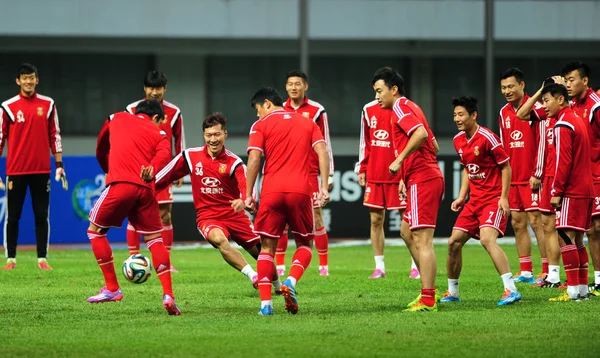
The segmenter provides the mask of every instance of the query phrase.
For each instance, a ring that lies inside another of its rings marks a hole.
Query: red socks
[[[519,257],[520,265],[520,271],[525,271],[532,272],[533,270],[532,264],[532,260],[531,256],[521,256]]]
[[[126,238],[130,255],[137,254],[141,251],[140,250],[141,235],[135,231],[135,230],[132,225],[128,223],[126,233]]]
[[[276,269],[273,264],[274,258],[270,253],[261,252],[258,257],[257,262],[258,285],[261,301],[267,301],[272,299],[272,278]]]
[[[171,225],[166,225],[168,226],[163,226],[163,230],[162,235],[164,243],[165,246],[168,252],[170,252],[172,247],[173,239],[173,226]]]
[[[116,292],[119,288],[119,286],[115,272],[111,247],[106,237],[106,234],[103,234],[88,230],[87,233],[91,243],[93,252],[102,272],[105,279],[107,289],[112,292]]]
[[[565,271],[567,278],[567,286],[578,286],[579,282],[580,256],[577,249],[575,245],[572,244],[561,247],[561,254],[563,261]],[[586,278],[587,280],[587,273]]]
[[[582,247],[577,247],[577,251],[579,259],[579,276],[578,274],[579,281],[579,285],[588,285],[588,271],[589,259],[587,251],[585,246],[580,246]]]
[[[328,266],[328,236],[324,226],[320,228],[316,229],[314,240],[317,251],[319,255],[319,266]]]
[[[276,264],[277,266],[281,266],[285,265],[285,257],[288,245],[289,238],[287,228],[286,228],[285,232],[282,234],[278,241],[275,258],[276,260]]]
[[[428,289],[424,288],[421,291],[421,302],[427,306],[431,307],[435,305],[435,288]]]
[[[543,257],[542,260],[542,275],[547,275],[549,271],[548,265],[548,261],[547,257]]]
[[[295,253],[292,259],[292,265],[290,269],[289,277],[293,277],[298,282],[311,262],[312,256],[312,250],[310,246],[305,246],[303,245],[298,248]]]
[[[174,298],[172,287],[172,281],[170,269],[170,261],[169,254],[164,245],[163,239],[160,236],[145,242],[152,255],[152,261],[158,277],[163,288],[163,294],[168,294]]]

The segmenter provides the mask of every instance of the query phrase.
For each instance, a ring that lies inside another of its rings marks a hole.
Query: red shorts
[[[257,234],[253,232],[253,227],[248,217],[244,214],[239,217],[224,220],[216,219],[200,220],[198,223],[198,229],[204,238],[208,240],[210,232],[214,229],[220,229],[226,237],[232,240],[245,249],[250,249],[260,242],[260,238]]]
[[[544,213],[549,214],[555,214],[555,210],[552,206],[550,202],[552,197],[551,193],[554,177],[544,177],[542,182],[542,186],[540,191],[539,210]]]
[[[363,205],[367,207],[391,210],[402,210],[406,209],[406,199],[400,197],[398,190],[398,183],[371,183],[367,182],[365,190]]]
[[[499,237],[503,237],[507,226],[508,218],[503,215],[502,210],[498,208],[498,201],[494,199],[487,203],[476,205],[478,204],[473,205],[469,203],[466,204],[456,221],[453,230],[459,230],[467,233],[472,237],[479,239],[480,237],[480,228],[489,227],[496,229],[499,233]]]
[[[310,189],[311,187],[312,206],[313,208],[317,208],[321,207],[320,202],[318,199],[318,197],[320,190],[319,181],[319,177],[315,175],[310,175],[309,177]]]
[[[136,231],[142,234],[150,234],[157,233],[162,231],[162,223],[154,191],[152,189],[131,183],[120,182],[109,185],[102,193],[96,202],[89,214],[89,221],[95,225],[102,228],[121,227],[123,221],[127,218]]]
[[[529,184],[520,184],[516,185],[510,185],[509,196],[509,207],[511,211],[523,212],[524,211],[534,211],[539,210],[540,189],[532,191]]]
[[[261,235],[273,238],[279,238],[283,232],[287,223],[292,232],[299,237],[309,240],[313,238],[315,229],[314,224],[312,201],[309,195],[298,193],[269,193],[260,197],[260,204],[255,219],[254,228],[254,232]]]
[[[588,232],[591,226],[591,216],[593,199],[573,198],[563,197],[560,209],[556,211],[556,229],[565,229],[583,232]]]
[[[592,205],[592,212],[591,216],[594,218],[595,217],[600,216],[600,182],[594,182],[594,194],[595,198]]]
[[[172,204],[173,202],[173,197],[172,184],[169,185],[169,186],[165,188],[160,191],[156,192],[156,201],[157,199],[158,204]]]
[[[444,194],[444,182],[442,178],[435,178],[430,180],[412,185],[407,188],[407,207],[404,215],[404,219],[410,226],[411,231],[416,229],[427,228],[436,228],[438,211]]]

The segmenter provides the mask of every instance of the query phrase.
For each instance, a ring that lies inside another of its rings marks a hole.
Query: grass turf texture
[[[524,299],[513,306],[496,307],[502,292],[501,281],[484,249],[476,246],[466,246],[463,254],[464,266],[461,281],[461,303],[440,304],[438,313],[401,313],[404,306],[418,295],[419,281],[408,279],[410,261],[405,247],[390,247],[386,253],[387,279],[368,280],[374,266],[371,247],[330,248],[330,277],[317,276],[318,256],[314,255],[313,264],[298,285],[300,311],[295,317],[285,312],[283,298],[274,296],[274,317],[257,317],[260,300],[248,279],[224,263],[216,250],[185,250],[173,252],[173,263],[182,272],[173,275],[175,295],[183,315],[179,317],[168,316],[162,306],[160,284],[155,274],[145,284],[137,285],[125,281],[119,267],[128,254],[123,250],[116,250],[114,254],[124,298],[120,303],[89,304],[85,299],[103,287],[102,275],[90,250],[52,251],[50,263],[56,270],[49,272],[38,271],[34,252],[20,252],[16,271],[0,272],[0,320],[3,330],[0,357],[25,356],[63,357],[166,356],[257,356],[323,356],[434,356],[553,357],[597,357],[600,322],[600,297],[581,303],[553,303],[546,300],[560,293],[555,289],[537,289],[518,283]],[[438,261],[438,286],[443,294],[447,285],[445,270],[446,246],[436,246]],[[514,272],[518,271],[517,253],[514,246],[504,246]],[[535,271],[541,268],[534,256]],[[288,255],[288,270],[292,251]]]

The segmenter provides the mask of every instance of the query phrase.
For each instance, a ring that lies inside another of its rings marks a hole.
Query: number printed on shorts
[[[490,211],[489,213],[489,217],[487,221],[485,222],[490,223],[494,222],[492,220],[492,219],[495,213],[494,211]]]

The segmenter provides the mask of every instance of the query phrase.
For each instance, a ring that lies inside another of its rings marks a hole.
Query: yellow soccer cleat
[[[421,294],[419,294],[414,300],[408,303],[406,307],[409,308],[410,308],[418,303],[421,299]],[[439,293],[437,289],[436,288],[435,294],[435,298],[436,302],[440,302],[440,301],[442,297]]]
[[[575,301],[568,295],[567,291],[562,292],[559,296],[550,298],[548,300],[551,302],[564,302]]]
[[[414,305],[402,311],[405,312],[436,312],[438,311],[437,307],[437,303],[430,307],[419,301]]]

